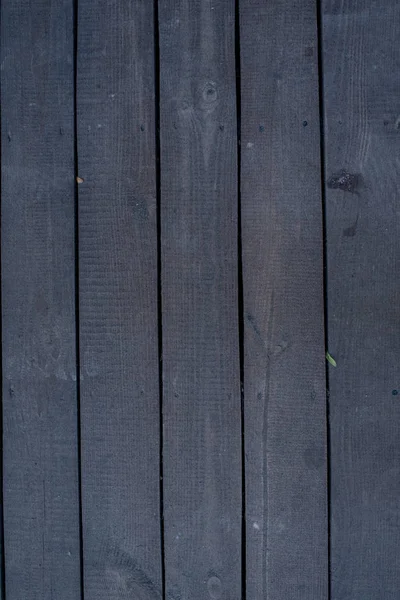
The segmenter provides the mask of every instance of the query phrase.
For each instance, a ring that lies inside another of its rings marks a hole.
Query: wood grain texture
[[[143,599],[162,597],[159,496],[159,402],[157,312],[157,244],[156,213],[153,3],[140,0],[124,3],[98,1],[79,3],[78,50],[78,152],[79,176],[83,181],[79,186],[80,347],[81,359],[82,474],[85,600],[118,599],[132,597]]]
[[[80,568],[76,367],[75,353],[74,222],[73,3],[69,0],[38,0],[34,3],[18,0],[4,0],[1,4],[1,64],[2,254],[3,408],[5,565],[7,600],[49,600],[53,598],[64,600],[80,597]]]
[[[161,92],[161,205],[164,422],[164,496],[166,595],[172,598],[222,598],[239,599],[241,594],[241,452],[237,277],[237,174],[234,43],[234,2],[216,2],[183,0],[173,3],[161,0],[159,8]]]
[[[380,0],[372,3],[362,0],[323,1],[323,50],[326,146],[326,208],[328,264],[328,318],[329,348],[337,363],[337,369],[330,368],[331,455],[332,485],[332,600],[371,600],[379,597],[391,600],[398,598],[400,563],[400,429],[399,360],[400,352],[399,323],[400,289],[398,276],[400,227],[399,197],[400,185],[400,116],[398,99],[400,87],[400,55],[397,47],[400,34],[400,6],[398,2]]]
[[[328,589],[326,418],[322,243],[322,204],[321,199],[317,53],[317,28],[315,2],[295,3],[284,0],[266,3],[255,0],[240,0],[241,91],[241,144],[242,154],[241,187],[244,304],[244,392],[245,422],[247,598],[253,600],[264,598],[314,600],[327,599]]]

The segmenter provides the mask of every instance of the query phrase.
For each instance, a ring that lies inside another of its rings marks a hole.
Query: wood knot
[[[222,593],[222,587],[221,580],[216,576],[212,576],[208,579],[207,586],[207,587],[209,595],[213,600],[217,600],[221,597]]]
[[[348,192],[357,194],[357,190],[360,186],[362,182],[362,176],[359,174],[354,174],[350,173],[343,169],[340,171],[332,174],[328,180],[327,184],[328,188],[333,189],[339,189]]]
[[[216,82],[211,81],[207,81],[203,86],[201,92],[200,109],[207,111],[214,110],[214,109],[218,103],[219,96]]]

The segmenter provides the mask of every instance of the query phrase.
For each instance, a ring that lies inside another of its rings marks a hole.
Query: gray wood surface
[[[399,319],[400,290],[398,272],[399,263],[400,119],[399,99],[400,83],[400,4],[392,0],[341,2],[323,1],[323,40],[325,127],[329,350],[337,362],[337,369],[330,368],[331,451],[332,490],[332,600],[372,600],[378,598],[393,600],[399,596],[400,550],[400,399],[399,360],[400,352]]]
[[[164,494],[166,594],[168,598],[214,599],[221,598],[239,599],[241,595],[241,454],[237,278],[237,190],[234,29],[234,2],[196,2],[188,0],[172,3],[162,0],[159,4],[161,88],[161,202],[164,448]]]
[[[246,481],[246,545],[247,599],[325,600],[328,592],[326,417],[322,252],[323,248],[317,64],[317,20],[314,2],[307,0],[296,5],[285,0],[264,3],[240,0],[241,92],[241,193],[244,301],[244,382]]]
[[[400,92],[400,4],[395,0],[306,0],[302,2],[245,0],[78,1],[76,30],[72,0],[1,1],[1,275],[4,558],[0,555],[0,600],[79,600],[84,586],[84,600],[205,600],[265,600],[395,600],[399,597],[400,477],[399,282]],[[329,368],[330,479],[328,483],[325,345],[338,364]],[[323,247],[322,204],[326,205],[327,341],[324,337]],[[74,33],[77,37],[77,141],[74,137]],[[321,13],[322,69],[319,89],[317,7]],[[160,109],[160,183],[157,179],[157,105]],[[321,165],[319,90],[323,100],[323,169]],[[240,352],[243,358],[244,415],[241,419]],[[159,342],[162,346],[162,386],[159,380]],[[75,141],[80,184],[76,186]],[[76,323],[81,356],[76,357]],[[159,307],[162,315],[162,340],[159,336]]]
[[[2,298],[4,505],[6,592],[7,600],[67,600],[80,597],[80,569],[77,413],[75,343],[74,183],[73,100],[73,3],[69,0],[41,0],[31,3],[14,0],[4,0],[1,4],[1,104]]]
[[[79,186],[80,349],[81,355],[82,476],[85,600],[108,600],[126,598],[152,599],[162,597],[159,489],[159,405],[157,311],[157,255],[155,151],[153,6],[151,2],[140,1],[117,3],[100,0],[89,2],[79,2],[77,99],[78,105],[78,170],[82,182]]]

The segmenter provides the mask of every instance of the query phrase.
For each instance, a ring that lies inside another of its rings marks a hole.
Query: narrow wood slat
[[[324,364],[323,245],[319,136],[317,19],[314,1],[295,3],[285,0],[270,2],[240,0],[241,95],[241,145],[242,155],[241,186],[244,308],[244,382],[246,477],[246,586],[248,599],[325,600],[328,593],[328,553],[325,368]]]
[[[79,186],[79,234],[80,318],[84,582],[85,600],[162,597],[159,498],[159,406],[157,308],[157,254],[155,152],[153,3],[137,0],[130,2],[87,1],[81,0],[78,13],[78,154],[79,176],[83,181]]]
[[[381,0],[371,3],[366,0],[342,1],[322,1],[325,123],[327,248],[328,252],[328,326],[329,349],[338,364],[330,369],[331,461],[332,483],[332,599],[371,600],[375,598],[397,599],[399,594],[400,550],[400,482],[399,477],[400,443],[399,315],[400,295],[398,268],[400,253],[399,193],[400,189],[400,114],[399,110],[400,58],[398,43],[400,36],[400,5],[397,1]]]
[[[161,0],[159,7],[161,94],[161,204],[164,446],[164,495],[166,594],[168,598],[220,598],[239,599],[241,595],[241,455],[237,282],[237,174],[234,39],[234,1],[218,2],[183,0],[173,3]]]
[[[1,68],[2,250],[3,411],[5,564],[7,600],[49,600],[53,598],[68,600],[80,597],[79,505],[75,330],[74,197],[73,2],[69,0],[38,0],[33,3],[16,0],[4,0],[1,4]]]

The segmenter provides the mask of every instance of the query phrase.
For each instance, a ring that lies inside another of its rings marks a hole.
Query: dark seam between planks
[[[327,262],[327,238],[326,205],[325,180],[326,176],[325,167],[325,124],[323,54],[322,7],[322,0],[316,0],[317,24],[318,62],[318,82],[319,104],[320,132],[320,162],[321,184],[322,219],[323,241],[323,282],[324,304],[324,324],[325,350],[329,352],[328,323],[328,275]],[[330,394],[329,367],[327,361],[325,361],[326,393],[326,430],[327,452],[327,526],[328,546],[327,550],[328,568],[328,600],[331,598],[331,462],[330,413]]]
[[[158,332],[158,352],[159,374],[159,487],[160,509],[160,538],[161,560],[161,598],[165,600],[166,595],[165,584],[165,541],[164,528],[164,493],[163,478],[164,474],[163,453],[163,445],[164,441],[163,432],[163,362],[162,357],[163,347],[162,324],[162,260],[161,237],[161,175],[160,108],[160,45],[159,22],[158,0],[154,0],[153,8],[154,48],[154,67],[155,79],[154,83],[155,99],[155,152],[156,197],[157,247],[157,310]]]
[[[2,237],[0,232],[0,313],[0,341],[1,355],[0,374],[1,396],[0,432],[1,437],[0,444],[0,473],[1,481],[0,492],[1,514],[0,533],[1,537],[0,541],[1,553],[1,588],[0,592],[2,600],[5,600],[6,596],[5,573],[5,546],[4,535],[5,531],[4,526],[4,486],[3,465],[4,461],[3,456],[3,441],[4,437],[3,424],[3,356],[2,347],[3,333],[2,329],[3,323],[2,298],[2,256],[1,251],[2,247],[1,242]],[[2,121],[1,116],[1,109],[2,105],[1,98],[1,84],[0,87],[0,166],[2,165],[2,132],[1,125]],[[2,169],[0,168],[0,227],[2,222],[2,193]],[[1,28],[1,9],[0,11],[0,30]]]
[[[76,365],[77,418],[78,485],[79,505],[79,527],[80,573],[81,600],[84,600],[84,564],[83,541],[83,517],[82,494],[82,455],[81,432],[81,406],[80,361],[80,323],[79,300],[79,206],[78,175],[79,175],[78,146],[78,127],[77,104],[78,51],[78,0],[73,0],[73,42],[74,46],[73,50],[74,94],[73,92],[74,104],[73,110],[74,116],[74,174],[75,178],[74,187],[75,192],[74,203],[74,208],[75,258],[75,341]]]
[[[246,571],[247,567],[246,552],[246,489],[245,466],[245,421],[244,398],[244,303],[243,280],[242,239],[241,196],[241,66],[240,62],[241,58],[240,45],[240,15],[239,0],[235,0],[235,60],[236,82],[236,114],[237,136],[237,249],[238,271],[238,327],[240,383],[241,421],[241,475],[242,497],[241,540],[241,592],[242,600],[246,600]]]

